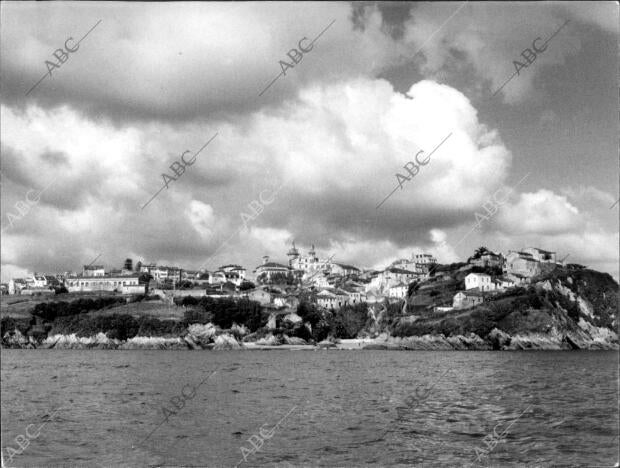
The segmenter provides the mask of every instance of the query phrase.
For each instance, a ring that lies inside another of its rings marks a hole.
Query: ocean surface
[[[618,461],[618,352],[419,352],[319,350],[315,351],[202,351],[5,350],[1,351],[2,451],[6,467],[55,466],[69,467],[218,466],[335,466],[352,467],[375,466],[614,466]]]

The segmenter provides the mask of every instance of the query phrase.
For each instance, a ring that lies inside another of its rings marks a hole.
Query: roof
[[[529,247],[527,248],[532,249],[538,251],[538,252],[547,254],[551,254],[556,253],[551,251],[546,251],[546,250],[534,247]]]
[[[399,268],[393,267],[391,267],[386,270],[392,273],[401,274],[415,274],[415,272]]]
[[[137,274],[127,275],[115,275],[105,274],[107,275],[99,276],[89,276],[77,275],[77,279],[87,279],[90,281],[100,280],[113,279],[123,279],[138,278],[142,275]]]
[[[286,265],[281,264],[274,262],[267,262],[267,263],[259,265],[256,269],[261,268],[279,268],[290,269],[290,267]]]
[[[478,288],[474,288],[474,289],[464,291],[460,291],[455,294],[455,296],[459,294],[463,294],[467,297],[483,297],[484,295],[483,293],[478,290]]]
[[[340,263],[333,263],[336,265],[342,267],[340,268],[349,269],[353,269],[359,271],[360,271],[359,268],[358,268],[354,266]]]
[[[317,295],[317,297],[323,296],[324,297],[344,296],[348,296],[348,293],[338,288],[323,288]]]
[[[528,257],[533,258],[532,254],[525,252],[517,251],[519,252],[515,252],[519,255],[523,257]]]
[[[84,265],[83,269],[86,270],[95,270],[104,269],[104,266],[102,265]]]
[[[501,255],[494,252],[488,251],[482,254],[481,254],[480,258],[486,256],[496,257],[500,258],[501,256]]]

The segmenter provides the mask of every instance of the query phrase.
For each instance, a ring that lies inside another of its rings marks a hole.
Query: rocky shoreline
[[[306,350],[331,349],[344,350],[378,350],[441,351],[458,350],[484,351],[495,350],[501,351],[532,350],[619,350],[618,339],[614,332],[593,337],[584,332],[570,332],[565,334],[541,333],[519,334],[513,336],[494,328],[484,339],[473,333],[447,337],[441,334],[405,337],[401,338],[389,336],[385,333],[374,338],[363,338],[344,340],[326,340],[319,343],[309,343],[299,338],[270,334],[260,338],[253,336],[240,326],[226,331],[207,323],[207,325],[192,325],[184,336],[154,337],[137,336],[127,340],[110,339],[103,332],[91,337],[79,337],[74,334],[49,336],[40,342],[36,342],[31,336],[27,337],[16,330],[2,339],[2,348],[35,349],[107,349],[130,350],[268,350],[273,349]]]

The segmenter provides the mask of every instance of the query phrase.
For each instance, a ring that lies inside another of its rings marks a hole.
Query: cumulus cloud
[[[7,4],[3,9],[2,54],[3,100],[21,106],[26,102],[48,107],[68,104],[94,117],[107,116],[117,121],[136,120],[188,121],[211,118],[216,115],[238,115],[293,96],[297,88],[313,80],[327,81],[377,69],[390,62],[400,47],[381,29],[382,19],[378,10],[364,15],[365,30],[355,29],[350,21],[351,7],[343,3],[245,3],[241,4],[189,3],[184,5],[127,3],[117,5],[49,4],[45,5]],[[76,41],[99,21],[101,22],[61,67],[55,70],[24,100],[25,92],[47,72],[45,60],[57,61],[51,54],[71,36]],[[286,54],[292,49],[299,49],[299,41],[305,37],[312,40],[334,20],[333,24],[296,66],[259,100],[257,95],[282,70],[279,61],[292,62]]]
[[[541,189],[536,192],[530,193],[521,193],[516,203],[505,205],[498,213],[498,222],[502,230],[520,234],[529,234],[533,233],[544,234],[558,234],[572,230],[582,222],[579,210],[569,202],[565,196],[558,195],[549,190]]]
[[[214,255],[248,265],[258,264],[263,253],[279,259],[291,240],[328,251],[339,249],[339,260],[378,267],[418,249],[432,252],[443,261],[456,261],[455,249],[447,241],[474,221],[474,215],[496,190],[508,182],[513,160],[511,149],[521,156],[525,139],[511,139],[512,125],[500,136],[499,123],[478,112],[471,90],[487,92],[512,73],[512,59],[531,39],[550,32],[569,17],[586,30],[616,31],[600,4],[591,10],[542,4],[535,12],[513,5],[465,5],[452,17],[459,4],[392,6],[305,3],[301,5],[259,4],[116,5],[8,4],[2,10],[2,212],[3,228],[9,211],[30,190],[51,186],[35,207],[2,237],[2,262],[23,268],[74,269],[102,251],[108,262],[132,254],[147,260],[198,267]],[[585,209],[575,199],[576,192],[533,189],[501,209],[498,228],[525,236],[609,236],[587,217],[588,232],[578,229]],[[519,102],[529,94],[546,65],[561,64],[583,45],[577,29],[565,29],[539,60],[502,93],[508,102]],[[69,37],[78,38],[101,18],[101,22],[63,66],[26,98],[23,92],[41,77],[47,57]],[[281,70],[277,62],[304,37],[311,38],[336,19],[310,52],[258,100],[258,92]],[[164,176],[186,151],[195,152],[217,132],[217,138],[142,211],[141,206],[162,187]],[[282,187],[245,229],[244,217],[267,190]],[[547,129],[564,124],[563,110],[554,107],[540,116]],[[427,155],[443,142],[413,177],[406,170],[421,150]],[[465,72],[475,77],[463,87],[441,77]],[[583,196],[607,200],[607,195],[586,189]],[[386,77],[397,68],[399,85]],[[393,195],[377,210],[377,205],[394,189]]]
[[[446,226],[453,225],[464,211],[475,209],[505,179],[512,158],[496,132],[479,122],[476,111],[466,97],[450,87],[425,80],[413,85],[406,95],[397,92],[384,80],[356,79],[328,85],[316,85],[303,89],[297,98],[276,110],[257,111],[242,124],[223,122],[210,130],[196,123],[167,127],[165,132],[151,124],[117,128],[109,124],[81,118],[69,107],[56,112],[33,107],[22,113],[4,106],[2,110],[6,146],[21,149],[10,160],[31,177],[57,181],[48,198],[48,215],[55,217],[58,234],[114,233],[117,229],[135,252],[140,241],[148,244],[147,250],[168,249],[171,237],[192,240],[186,254],[200,249],[205,256],[242,224],[241,213],[266,190],[285,184],[255,222],[257,227],[267,226],[301,234],[304,241],[344,241],[350,236],[380,240],[396,237],[400,245],[410,245],[417,232],[428,240],[428,232],[441,218]],[[188,148],[195,152],[216,129],[220,134],[199,156],[196,162],[157,196],[144,210],[138,210],[162,185],[162,173],[175,175],[168,167]],[[422,149],[427,156],[447,135],[451,135],[411,180],[407,182],[377,211],[378,202],[398,184],[396,173],[409,175],[402,167]],[[48,171],[39,172],[42,154],[61,153],[69,165],[48,163]],[[130,236],[132,230],[147,233],[141,241]],[[34,224],[29,228],[40,233]]]
[[[466,70],[471,70],[484,81],[473,86],[473,90],[479,94],[488,95],[498,90],[513,74],[518,73],[499,93],[505,101],[512,104],[536,98],[542,90],[534,85],[536,80],[550,66],[564,63],[568,57],[577,53],[583,44],[575,31],[580,25],[587,24],[609,33],[618,33],[617,8],[611,3],[594,3],[587,5],[571,4],[539,4],[535,10],[516,3],[488,4],[445,4],[441,9],[430,3],[418,3],[405,25],[404,41],[413,48],[418,47],[420,51],[417,56],[408,58],[421,66],[425,75],[440,77],[447,75],[455,79]],[[568,19],[571,23],[560,31],[547,45],[547,49],[536,57],[531,66],[521,54],[527,48],[533,49],[532,43],[537,38],[542,38],[537,43],[539,50]],[[514,61],[519,61],[527,67],[516,69]]]

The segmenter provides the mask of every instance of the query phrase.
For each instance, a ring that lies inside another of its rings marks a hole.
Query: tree
[[[475,250],[474,255],[472,258],[476,259],[479,258],[486,253],[487,253],[491,252],[484,246],[480,246]]]
[[[412,281],[408,286],[407,294],[407,298],[408,298],[418,290],[420,285],[418,281]]]
[[[140,261],[139,260],[136,264],[135,269],[136,272],[140,272],[142,266],[142,262]]]
[[[240,284],[239,289],[241,291],[255,289],[256,285],[253,282],[245,280]]]
[[[140,285],[141,284],[148,284],[153,278],[151,274],[146,272],[140,274],[138,280]]]
[[[133,271],[133,262],[131,258],[127,258],[124,263],[123,270]]]
[[[314,328],[322,320],[322,316],[319,311],[315,304],[304,301],[300,301],[296,313],[302,318],[304,322],[308,322]]]

